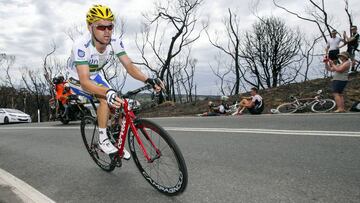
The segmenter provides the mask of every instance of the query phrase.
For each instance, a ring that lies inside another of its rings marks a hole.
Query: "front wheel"
[[[293,113],[297,111],[298,109],[297,105],[293,103],[283,103],[285,104],[281,104],[277,107],[277,111],[280,113]]]
[[[153,122],[145,119],[139,119],[134,122],[136,130],[136,133],[130,130],[128,136],[129,147],[134,161],[141,174],[153,187],[162,193],[172,196],[182,193],[185,189],[187,185],[188,177],[187,168],[182,154],[179,148],[175,142],[165,130]],[[144,156],[144,150],[150,156],[150,161]],[[139,141],[137,138],[135,134],[139,134]],[[138,143],[142,142],[144,148]]]
[[[334,100],[330,99],[322,99],[316,102],[311,106],[311,110],[314,112],[321,113],[330,111],[335,108],[336,104]]]
[[[84,144],[89,154],[93,160],[99,167],[105,171],[110,172],[114,170],[116,165],[115,161],[112,160],[109,155],[102,151],[98,143],[99,134],[98,131],[97,119],[91,116],[84,116],[81,121],[81,133]]]

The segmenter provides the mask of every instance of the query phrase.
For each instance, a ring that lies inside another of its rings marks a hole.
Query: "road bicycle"
[[[139,92],[152,89],[151,85],[147,85],[120,96],[124,102],[121,108],[114,111],[113,118],[109,120],[107,129],[109,138],[118,149],[118,153],[114,155],[107,155],[101,149],[98,143],[98,128],[97,119],[92,116],[85,116],[81,122],[81,134],[86,148],[95,163],[103,170],[109,172],[113,171],[117,167],[121,167],[122,163],[123,153],[126,137],[128,137],[128,144],[132,158],[140,172],[147,182],[151,184],[155,189],[169,196],[177,195],[183,192],[187,186],[188,176],[186,164],[182,154],[179,148],[171,136],[159,125],[149,120],[137,117],[135,113],[140,107],[140,103],[132,98]],[[96,109],[95,103],[91,99],[90,101],[94,109]]]
[[[335,108],[336,104],[334,100],[332,99],[326,99],[322,98],[322,90],[318,90],[313,98],[302,98],[298,99],[297,97],[293,96],[289,97],[294,101],[290,102],[281,104],[276,109],[278,113],[294,113],[297,111],[303,110],[309,107],[310,107],[311,111],[314,112],[318,113],[322,112],[326,112],[330,111]]]
[[[225,111],[229,114],[232,114],[236,112],[240,106],[240,102],[236,101],[234,104],[230,105],[229,104],[229,108]]]

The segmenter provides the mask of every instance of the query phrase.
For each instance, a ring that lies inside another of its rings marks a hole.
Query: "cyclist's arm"
[[[105,97],[106,96],[106,92],[108,89],[108,88],[100,86],[95,85],[90,79],[89,66],[86,64],[80,64],[82,65],[77,65],[76,67],[80,82],[82,88],[87,91],[94,94]]]
[[[147,80],[148,78],[145,74],[141,72],[139,68],[134,65],[131,60],[127,55],[122,55],[118,57],[120,61],[127,71],[133,78],[143,82],[145,82],[146,78]]]

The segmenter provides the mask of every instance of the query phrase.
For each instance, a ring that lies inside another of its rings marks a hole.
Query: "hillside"
[[[270,113],[270,109],[275,108],[280,104],[286,101],[289,101],[289,96],[292,95],[299,97],[313,97],[318,89],[322,89],[324,97],[329,98],[333,98],[331,91],[331,81],[330,77],[325,79],[317,79],[308,81],[301,83],[297,83],[291,84],[284,86],[264,90],[260,90],[259,93],[263,98],[265,103],[265,108],[264,113]],[[143,117],[175,116],[187,116],[199,114],[207,111],[207,105],[209,100],[204,100],[186,104],[179,104],[167,103],[151,108],[142,110],[139,115]],[[346,88],[345,93],[346,108],[348,109],[354,101],[360,101],[360,73],[351,76],[348,84]],[[233,101],[239,100],[239,96],[234,96],[230,98],[229,104],[235,102]],[[243,96],[248,96],[250,93],[244,93]]]

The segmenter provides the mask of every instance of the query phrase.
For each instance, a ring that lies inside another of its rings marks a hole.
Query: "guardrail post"
[[[38,114],[38,123],[40,123],[40,110],[39,108],[37,112]]]

